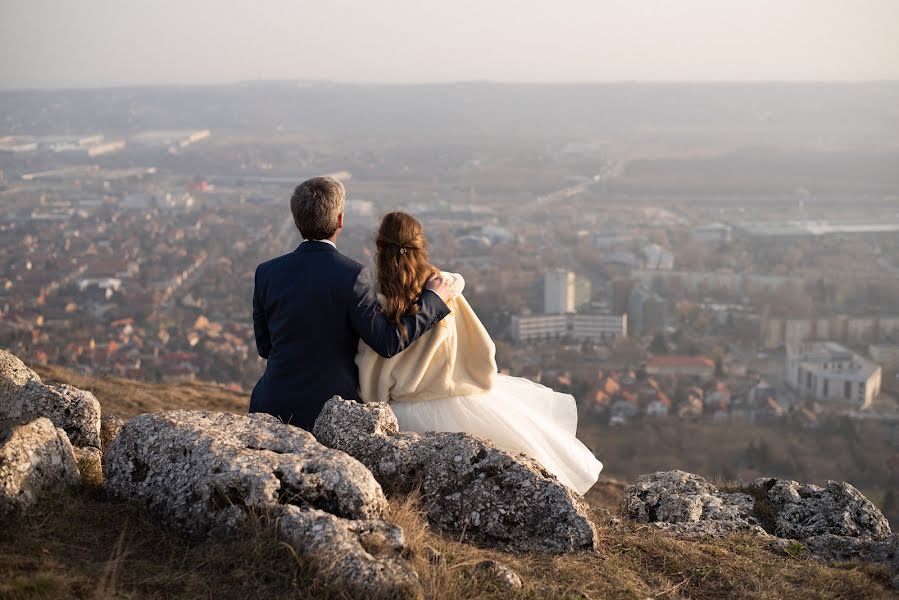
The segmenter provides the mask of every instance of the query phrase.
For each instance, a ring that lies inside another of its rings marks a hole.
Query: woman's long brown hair
[[[428,260],[426,242],[421,223],[417,219],[406,213],[397,211],[388,213],[382,219],[376,239],[377,254],[376,255],[377,279],[380,290],[386,299],[383,309],[386,316],[390,321],[394,322],[403,338],[407,338],[407,331],[401,321],[402,317],[418,313],[418,300],[428,279],[438,271]]]

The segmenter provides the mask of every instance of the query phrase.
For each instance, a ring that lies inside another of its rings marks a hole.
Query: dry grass
[[[640,525],[620,532],[600,527],[601,543],[597,552],[562,556],[518,555],[480,548],[431,533],[416,494],[391,499],[391,520],[404,528],[412,562],[428,599],[512,597],[544,600],[556,598],[690,598],[851,599],[896,597],[885,588],[890,578],[886,567],[852,565],[824,566],[806,558],[801,551],[782,556],[769,551],[759,540],[737,535],[721,542],[688,542],[677,540]],[[328,596],[312,582],[308,567],[276,539],[271,522],[257,516],[241,534],[224,540],[190,541],[159,525],[140,507],[106,499],[97,486],[85,486],[70,495],[47,499],[25,518],[0,523],[0,599],[93,598],[320,598]],[[39,371],[48,380],[59,380],[94,391],[106,411],[126,417],[151,410],[175,408],[202,408],[244,412],[247,398],[218,387],[202,384],[164,386],[114,379],[86,379],[63,369],[45,368]],[[487,558],[507,563],[520,574],[525,587],[513,594],[473,575],[470,567]],[[603,480],[586,497],[591,506],[614,510],[625,488],[623,481]]]
[[[157,523],[137,506],[106,500],[97,489],[85,488],[73,494],[48,499],[25,517],[0,524],[0,599],[71,598],[219,598],[290,597],[309,579],[265,525],[254,525],[233,538],[192,543]]]
[[[92,392],[101,404],[104,414],[112,414],[127,419],[136,415],[148,412],[177,409],[205,409],[243,414],[247,412],[249,404],[248,394],[231,391],[222,386],[206,382],[194,382],[174,384],[158,384],[111,377],[96,378],[82,375],[63,367],[31,365],[46,383],[66,383]]]
[[[603,531],[599,552],[561,556],[508,554],[501,551],[479,548],[431,533],[416,495],[392,499],[390,519],[404,528],[413,566],[419,575],[426,598],[440,600],[467,598],[623,598],[632,599],[659,598],[810,598],[831,599],[895,597],[884,588],[890,578],[885,567],[852,565],[824,566],[800,556],[775,555],[750,536],[738,536],[716,543],[679,541],[641,526],[624,532]],[[233,538],[197,542],[188,540],[160,526],[136,506],[104,499],[97,489],[82,489],[76,494],[47,500],[26,518],[0,524],[0,599],[83,598],[320,598],[329,596],[311,581],[308,568],[275,537],[271,523],[260,517]],[[487,558],[507,563],[521,575],[525,588],[514,594],[472,574],[472,566]]]
[[[688,598],[707,599],[730,598],[814,598],[829,599],[894,597],[883,587],[890,579],[884,567],[848,565],[830,567],[808,560],[775,554],[767,550],[763,543],[749,536],[735,536],[723,542],[692,542],[677,540],[643,526],[624,532],[602,531],[599,552],[560,556],[511,554],[475,547],[432,534],[415,495],[391,501],[391,519],[405,529],[408,544],[414,552],[413,563],[420,576],[427,598],[444,599],[487,597],[511,597],[510,593],[487,582],[475,580],[467,569],[483,559],[494,559],[508,564],[521,575],[525,587],[515,597],[536,599],[557,598]],[[443,559],[438,563],[428,559],[435,549]]]

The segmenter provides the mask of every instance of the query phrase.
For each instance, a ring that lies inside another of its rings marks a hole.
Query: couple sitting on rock
[[[256,269],[253,302],[253,321],[258,352],[268,363],[253,391],[249,412],[265,412],[310,431],[325,403],[334,395],[366,402],[388,402],[396,415],[401,430],[463,432],[492,441],[498,448],[530,455],[572,490],[583,494],[595,483],[603,464],[576,438],[577,412],[574,398],[530,381],[497,373],[494,343],[462,294],[465,282],[460,275],[442,272],[429,263],[422,226],[414,217],[399,211],[384,215],[376,237],[376,273],[340,253],[335,246],[344,224],[345,191],[341,182],[329,177],[316,177],[298,185],[290,202],[294,220],[304,240],[295,251],[263,263]]]

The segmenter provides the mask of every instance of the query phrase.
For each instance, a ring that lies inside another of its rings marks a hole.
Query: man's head
[[[296,188],[290,202],[291,211],[296,225],[304,239],[309,240],[331,239],[343,226],[343,217],[345,205],[345,188],[335,177],[313,177],[305,181]]]

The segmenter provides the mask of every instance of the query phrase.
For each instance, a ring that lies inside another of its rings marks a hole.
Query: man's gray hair
[[[345,209],[345,189],[341,182],[332,177],[324,176],[309,179],[297,186],[290,201],[291,211],[296,225],[305,240],[318,240],[327,239],[334,235],[338,228],[338,215]]]

